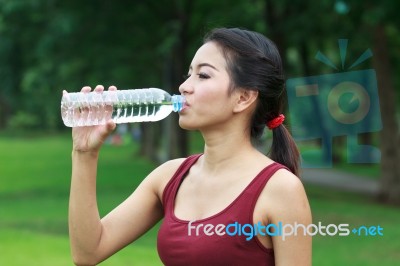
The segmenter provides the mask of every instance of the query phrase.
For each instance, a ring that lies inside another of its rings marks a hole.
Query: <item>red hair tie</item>
[[[267,127],[271,130],[281,125],[285,119],[285,116],[282,114],[279,115],[279,116],[271,120],[266,123]]]

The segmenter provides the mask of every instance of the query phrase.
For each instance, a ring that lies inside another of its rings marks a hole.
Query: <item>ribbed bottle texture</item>
[[[173,111],[178,112],[183,108],[185,100],[182,95],[174,95],[172,96],[163,90],[155,88],[141,89],[125,90],[109,91],[84,93],[80,92],[76,93],[67,93],[63,95],[61,102],[61,114],[64,124],[69,127],[73,127],[99,125],[105,124],[110,119],[117,123],[147,122],[158,121],[166,117]]]

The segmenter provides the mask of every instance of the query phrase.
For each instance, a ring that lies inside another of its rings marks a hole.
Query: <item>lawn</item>
[[[0,138],[0,159],[1,163],[0,172],[0,265],[38,265],[42,266],[51,265],[73,265],[71,261],[68,236],[67,217],[71,162],[70,164],[71,144],[69,135],[57,136],[26,138]],[[102,152],[100,161],[98,183],[98,201],[101,214],[104,215],[130,194],[146,174],[152,170],[153,166],[149,161],[134,157],[135,148],[132,144],[123,146],[105,146]],[[156,230],[152,230],[139,240],[101,265],[161,265],[156,250]]]
[[[71,164],[70,159],[71,143],[69,135],[54,135],[30,138],[12,137],[0,137],[0,247],[1,252],[0,265],[16,266],[29,265],[51,266],[58,265],[72,265],[69,247],[67,222],[68,200]],[[313,243],[313,257],[314,265],[393,265],[400,260],[400,228],[400,209],[376,204],[370,199],[363,196],[306,185],[313,213],[314,223],[333,224],[348,223],[351,228],[361,226],[380,226],[384,228],[384,236],[315,236]],[[155,167],[151,162],[135,156],[137,149],[134,143],[121,146],[105,146],[101,153],[98,180],[98,201],[101,214],[105,214],[130,194],[147,173]],[[156,249],[156,227],[140,239],[100,265],[161,265]],[[196,149],[202,145],[197,145]]]

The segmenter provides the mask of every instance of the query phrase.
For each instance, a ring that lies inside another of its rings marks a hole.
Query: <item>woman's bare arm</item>
[[[107,258],[125,246],[138,238],[158,222],[163,217],[163,211],[161,203],[161,194],[164,187],[181,163],[181,160],[176,160],[165,163],[153,171],[126,200],[102,219],[100,219],[96,200],[95,181],[95,170],[96,158],[80,154],[73,154],[73,172],[70,201],[69,217],[70,235],[72,251],[74,262],[78,265],[94,265]]]
[[[289,234],[291,230],[289,225],[293,226],[301,224],[306,227],[312,223],[312,216],[308,200],[303,186],[299,178],[285,170],[279,170],[268,183],[266,187],[266,192],[268,196],[268,210],[266,223],[272,223],[277,225],[281,222],[283,227],[288,226],[282,230]],[[298,226],[297,235],[277,236],[272,237],[276,266],[287,266],[291,265],[306,266],[312,265],[312,239],[310,235],[305,235],[301,226]]]
[[[73,128],[72,133],[73,140],[71,185],[69,207],[69,230],[72,255],[76,265],[94,265],[107,258],[126,245],[138,238],[162,218],[163,212],[161,204],[161,195],[164,187],[179,166],[182,160],[175,160],[164,164],[153,171],[126,200],[101,220],[97,206],[96,187],[97,166],[100,148],[107,137],[116,126],[111,119],[106,125]],[[91,87],[83,87],[81,92],[90,92]],[[94,89],[99,92],[104,90],[103,86],[98,86]],[[117,90],[113,86],[108,90]]]

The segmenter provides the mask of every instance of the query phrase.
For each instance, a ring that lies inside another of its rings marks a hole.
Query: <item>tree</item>
[[[377,76],[381,115],[383,127],[380,133],[381,169],[379,199],[383,202],[395,204],[400,204],[400,163],[400,143],[399,126],[396,117],[399,111],[396,107],[396,102],[399,102],[399,96],[395,84],[399,79],[392,75],[398,71],[399,66],[394,63],[399,60],[399,54],[395,52],[400,43],[399,36],[399,30],[400,20],[397,11],[400,7],[399,2],[395,1],[385,0],[378,3],[374,1],[365,1],[363,2],[351,1],[352,8],[363,11],[353,17],[355,25],[362,25],[360,34],[365,38],[369,38],[373,44],[373,66],[376,71]],[[390,60],[395,57],[397,60]]]
[[[307,52],[312,46],[321,48],[335,35],[339,38],[351,37],[353,51],[360,49],[365,49],[365,43],[372,42],[373,54],[373,66],[377,74],[381,113],[383,128],[380,134],[381,162],[380,199],[386,202],[395,203],[400,203],[400,152],[400,141],[398,121],[396,121],[397,110],[396,105],[399,101],[399,95],[396,95],[395,84],[399,84],[400,79],[395,79],[393,73],[400,68],[396,63],[400,56],[396,49],[390,49],[400,44],[399,35],[399,30],[400,21],[396,11],[400,8],[399,2],[387,0],[378,2],[372,1],[338,1],[334,3],[330,1],[322,1],[318,3],[307,1],[280,1],[266,0],[265,11],[269,34],[282,50],[284,60],[289,71],[293,70],[285,56],[290,49],[296,51],[300,56],[305,75],[309,76],[314,66],[310,62],[311,58],[307,58]],[[371,134],[364,134],[362,138],[371,141]],[[395,57],[397,60],[390,60]]]

